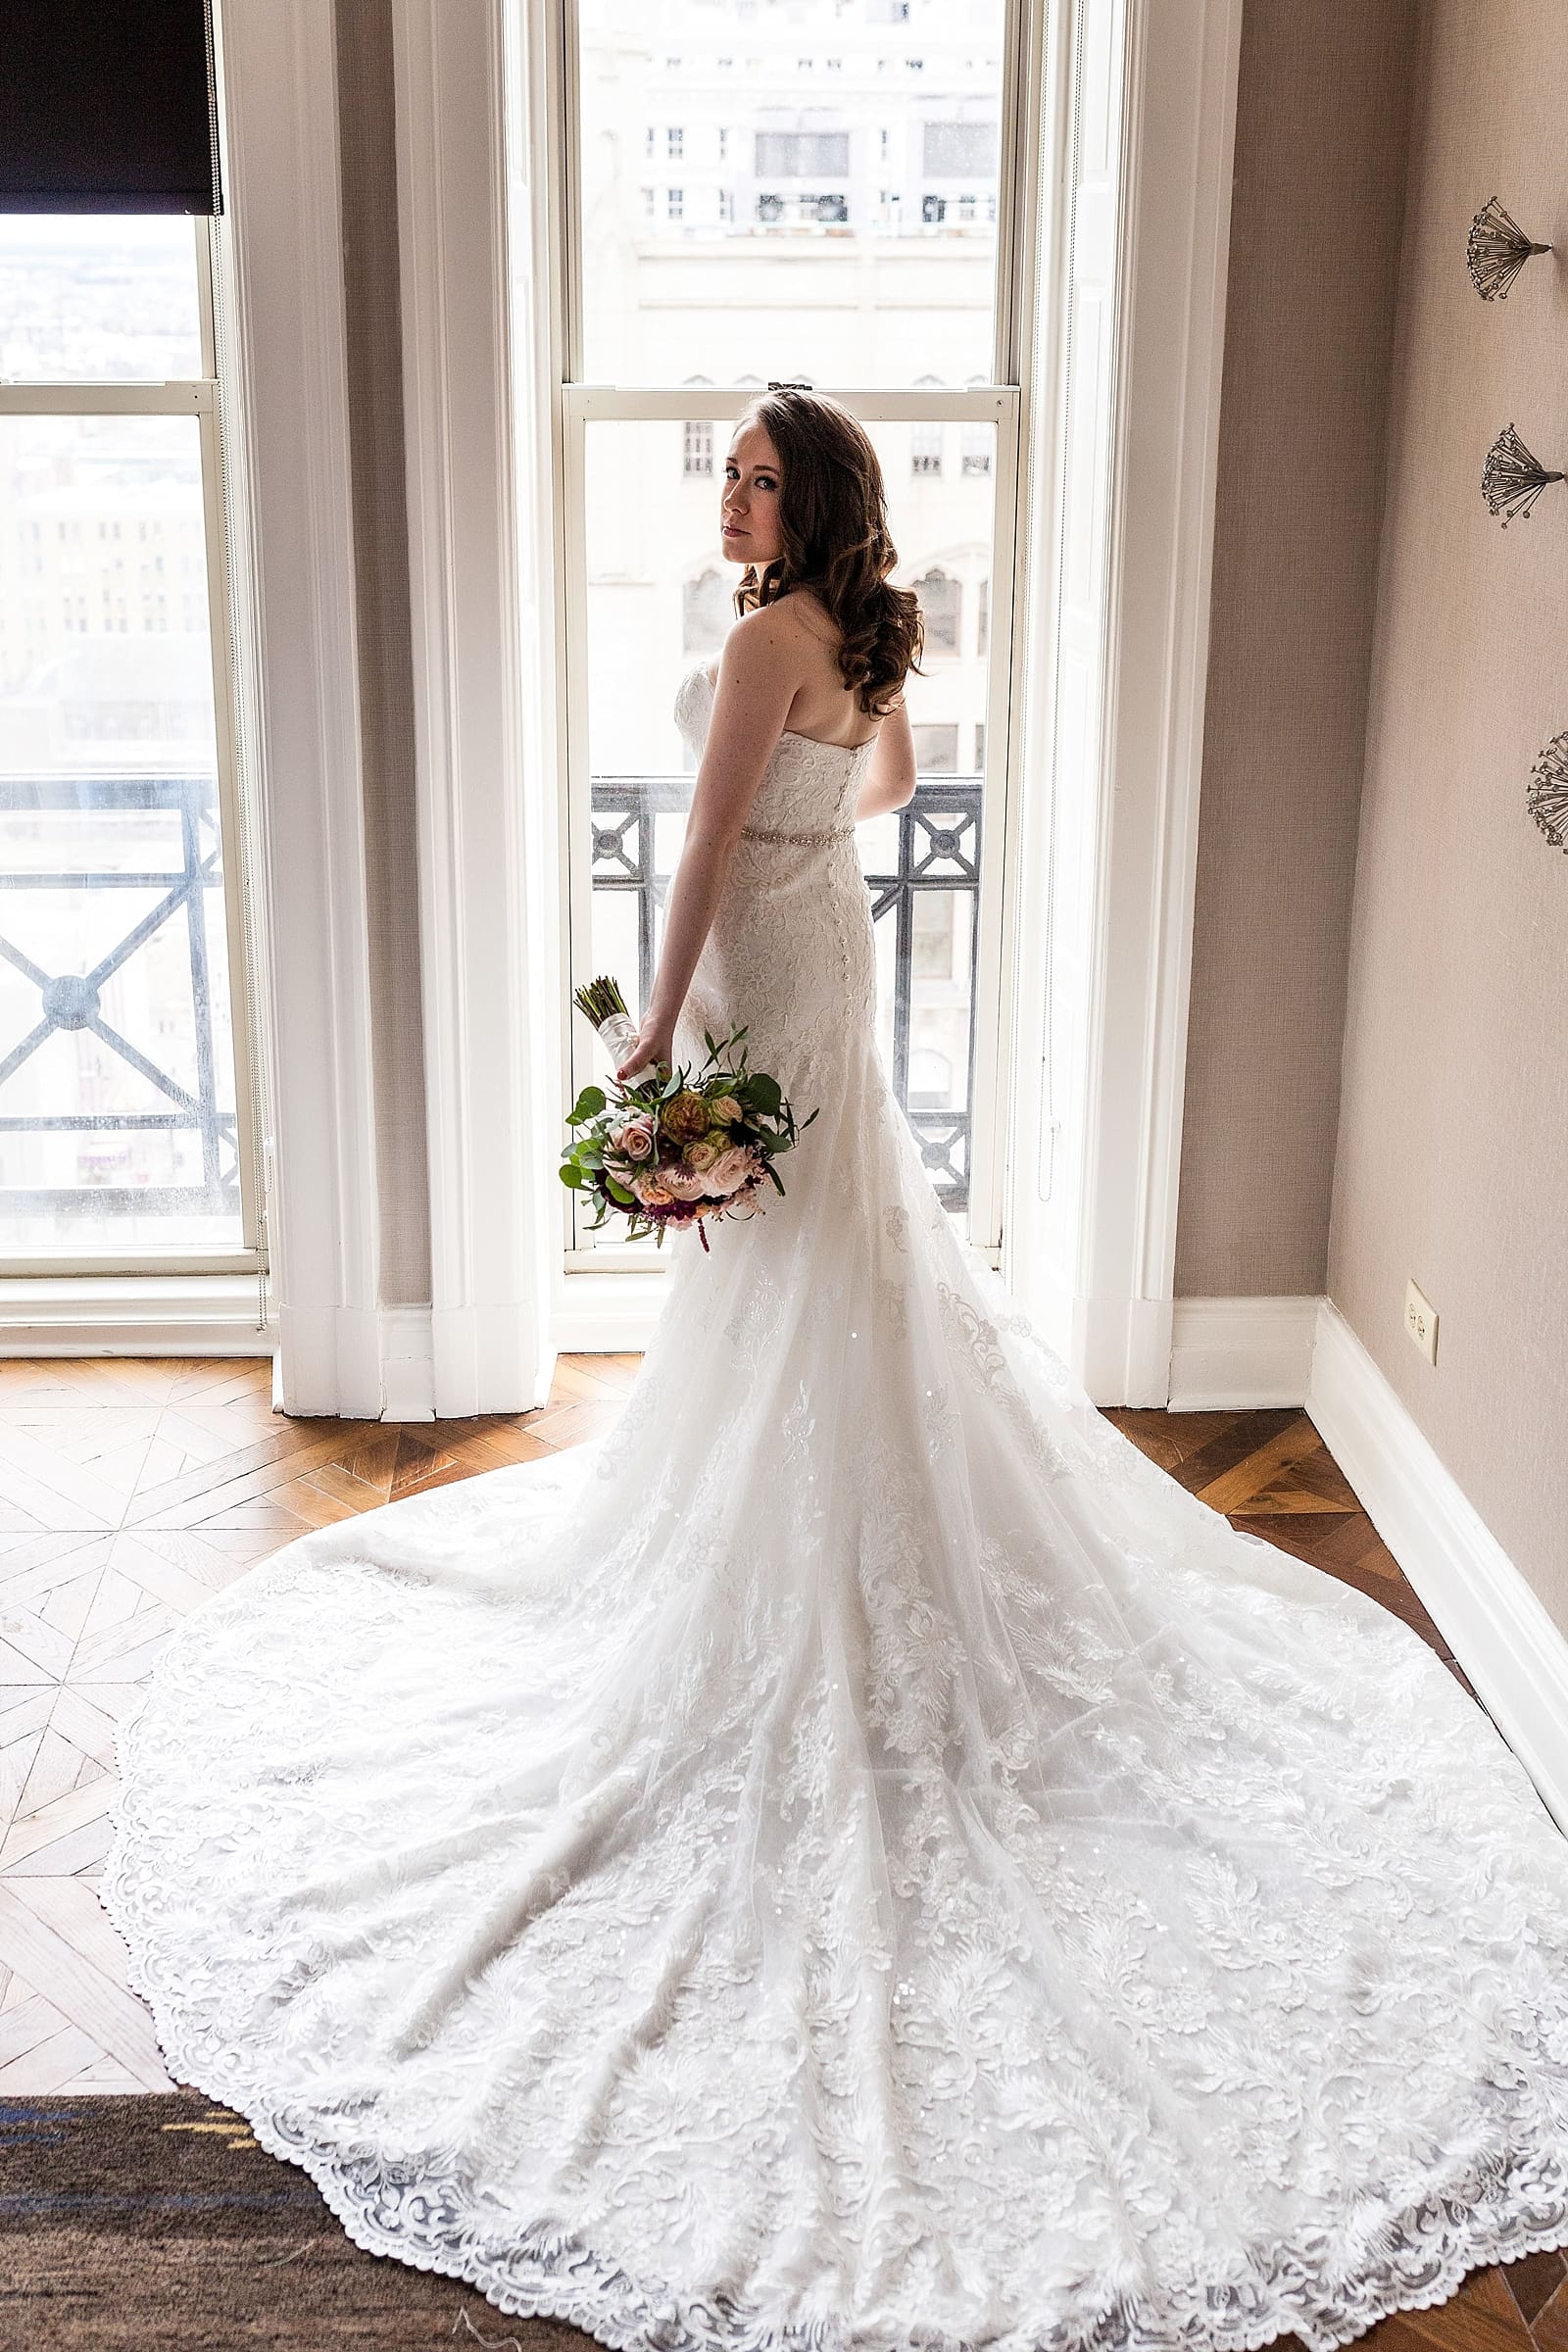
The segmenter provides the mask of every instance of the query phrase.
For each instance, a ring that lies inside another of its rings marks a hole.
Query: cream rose
[[[708,1106],[710,1118],[720,1125],[730,1125],[738,1123],[744,1115],[741,1103],[732,1096],[722,1095],[710,1099]]]
[[[725,1149],[721,1141],[710,1133],[701,1137],[686,1146],[682,1155],[685,1165],[691,1169],[701,1171],[710,1169]]]

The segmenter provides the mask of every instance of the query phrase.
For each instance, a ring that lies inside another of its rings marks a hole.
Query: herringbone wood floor
[[[178,1618],[293,1536],[408,1494],[576,1443],[612,1420],[637,1366],[633,1355],[563,1357],[549,1405],[527,1414],[419,1426],[286,1418],[272,1414],[268,1359],[0,1359],[0,2095],[170,2088],[145,2009],[124,1984],[123,1949],[92,1891],[108,1838],[114,1757],[112,1729]],[[1305,1415],[1297,1409],[1183,1413],[1126,1409],[1110,1415],[1152,1460],[1230,1519],[1371,1593],[1414,1627],[1471,1689]],[[1460,2352],[1568,2352],[1568,2264],[1555,2252],[1471,2275],[1444,2307],[1391,2317],[1364,2338],[1370,2352],[1410,2352],[1437,2344]]]

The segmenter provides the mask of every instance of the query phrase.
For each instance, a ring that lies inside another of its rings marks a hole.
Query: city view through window
[[[654,13],[621,0],[583,0],[578,13],[580,381],[620,388],[613,416],[591,416],[582,428],[580,469],[588,798],[572,818],[576,854],[591,843],[592,939],[573,945],[574,974],[612,969],[646,992],[690,794],[692,761],[670,714],[679,678],[700,661],[715,668],[741,568],[720,554],[718,506],[731,422],[710,416],[638,415],[638,387],[762,387],[769,378],[803,380],[827,393],[917,391],[930,397],[919,417],[865,418],[885,473],[899,583],[915,589],[926,621],[922,670],[906,689],[921,780],[913,805],[860,828],[860,855],[877,912],[881,1044],[939,1193],[961,1228],[968,1207],[980,839],[984,810],[997,424],[942,411],[947,401],[994,379],[1004,14],[1000,1],[958,12],[924,0],[677,0]],[[582,1077],[592,1056],[574,1038]]]
[[[189,219],[22,215],[0,223],[0,1257],[37,1261],[231,1254],[242,1249],[229,955],[220,801],[204,475],[217,461],[187,393],[181,413],[158,413],[159,387],[203,379],[197,239]],[[98,388],[94,396],[62,398],[66,384]]]

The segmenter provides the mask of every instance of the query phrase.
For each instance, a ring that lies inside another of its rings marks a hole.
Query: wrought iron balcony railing
[[[977,774],[919,777],[913,800],[897,812],[897,859],[886,869],[869,862],[862,845],[862,871],[871,890],[873,918],[893,930],[892,1081],[939,1198],[951,1211],[967,1207],[973,1087],[979,884],[983,779]],[[951,1108],[909,1103],[916,899],[929,892],[968,901],[969,960],[964,1102]],[[684,814],[694,787],[690,775],[621,775],[596,778],[591,789],[594,892],[632,894],[636,903],[638,1002],[646,1003],[653,987],[659,914],[673,872],[659,865],[656,818],[662,813]]]
[[[169,1109],[0,1113],[0,1134],[197,1132],[201,1139],[202,1180],[183,1184],[89,1182],[60,1187],[0,1187],[0,1219],[22,1214],[235,1214],[240,1208],[235,1112],[219,1106],[212,986],[203,892],[222,889],[221,842],[215,779],[209,775],[168,778],[121,777],[0,777],[0,828],[32,814],[89,812],[109,829],[119,820],[159,810],[178,812],[180,847],[178,862],[134,869],[97,861],[54,870],[26,866],[0,838],[0,891],[9,893],[159,892],[158,900],[83,972],[46,969],[12,937],[4,899],[0,899],[0,957],[38,991],[37,1018],[0,1059],[0,1089],[52,1036],[87,1029],[107,1051],[168,1101]],[[188,969],[189,996],[178,1004],[197,1077],[194,1091],[157,1063],[103,1015],[102,997],[108,983],[167,925],[183,918],[182,978]]]

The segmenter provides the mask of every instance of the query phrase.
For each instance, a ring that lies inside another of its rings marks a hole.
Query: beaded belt
[[[852,826],[812,832],[792,832],[743,825],[741,829],[742,838],[795,846],[810,847],[838,840],[854,839],[856,827]]]

